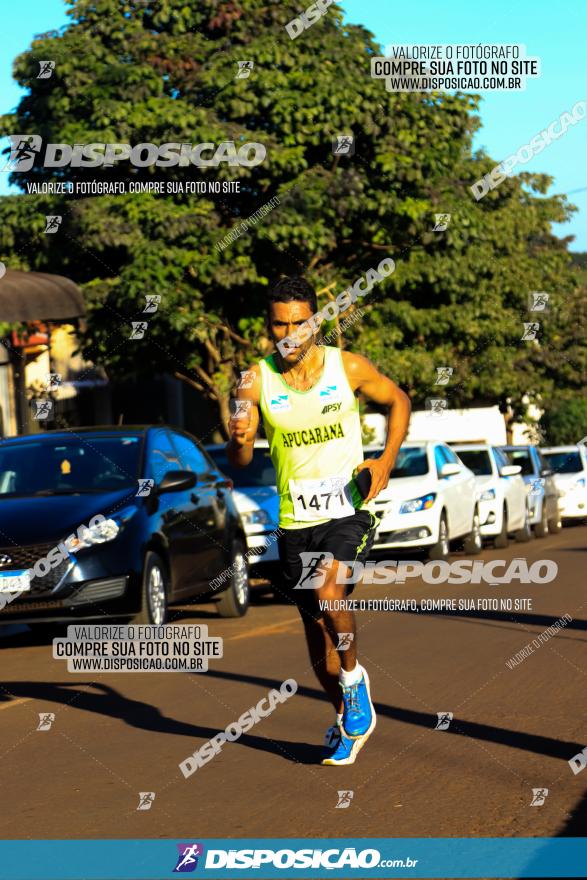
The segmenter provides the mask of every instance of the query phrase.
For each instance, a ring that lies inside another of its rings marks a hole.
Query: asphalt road
[[[585,835],[587,772],[574,775],[567,761],[587,745],[585,718],[587,615],[587,527],[569,527],[558,535],[501,550],[485,550],[480,559],[553,559],[559,566],[558,578],[551,584],[468,585],[361,586],[356,598],[530,598],[532,606],[522,611],[469,610],[458,613],[358,612],[359,657],[370,673],[378,726],[353,767],[320,767],[320,743],[333,715],[311,671],[296,610],[267,596],[258,598],[244,620],[220,620],[209,605],[194,606],[177,615],[182,622],[208,623],[211,634],[224,638],[224,658],[211,662],[208,673],[68,674],[64,661],[52,660],[50,644],[22,629],[0,636],[3,687],[0,693],[0,787],[5,807],[0,813],[0,838],[69,838],[344,837],[471,837]],[[298,681],[298,693],[186,780],[177,764],[289,677]],[[511,670],[505,663],[565,613],[573,621]],[[150,810],[137,810],[140,791],[156,793]],[[55,713],[50,731],[37,731],[39,713]],[[339,789],[355,792],[349,808],[336,808]],[[435,729],[438,712],[453,712],[449,730]],[[530,806],[534,788],[550,792],[541,806]]]

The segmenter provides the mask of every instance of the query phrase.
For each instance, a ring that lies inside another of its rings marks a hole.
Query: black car
[[[182,430],[163,426],[121,426],[62,430],[0,440],[0,624],[20,622],[38,624],[127,617],[141,623],[164,623],[168,605],[208,594],[217,596],[220,616],[241,616],[247,611],[249,594],[246,540],[232,495],[232,485],[198,444],[196,439]]]

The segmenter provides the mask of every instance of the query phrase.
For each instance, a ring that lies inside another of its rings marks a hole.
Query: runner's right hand
[[[230,418],[229,423],[229,427],[231,438],[236,445],[241,447],[247,444],[247,435],[251,421],[247,418]]]

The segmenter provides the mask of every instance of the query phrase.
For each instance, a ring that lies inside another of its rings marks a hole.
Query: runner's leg
[[[354,669],[357,661],[356,632],[355,616],[353,611],[335,607],[338,600],[345,600],[347,593],[346,583],[338,583],[339,580],[347,580],[350,569],[345,563],[334,560],[327,572],[323,585],[315,590],[317,601],[326,601],[329,605],[321,607],[326,628],[329,633],[334,646],[339,645],[339,634],[352,634],[352,640],[344,642],[349,646],[342,650],[337,652],[343,669],[348,670]],[[337,576],[340,569],[345,577]]]
[[[317,620],[307,614],[303,613],[302,618],[304,625],[307,645],[312,666],[316,675],[337,713],[342,713],[342,697],[339,682],[340,661],[339,654],[323,619]]]

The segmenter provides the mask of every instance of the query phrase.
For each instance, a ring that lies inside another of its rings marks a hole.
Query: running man
[[[318,310],[316,294],[307,281],[299,276],[280,279],[272,288],[268,302],[269,332],[278,349],[248,370],[248,382],[240,384],[236,398],[249,401],[249,416],[231,419],[227,455],[232,466],[243,467],[251,462],[261,412],[277,477],[280,507],[278,547],[283,579],[282,588],[289,600],[296,604],[303,621],[309,653],[315,673],[337,713],[336,723],[327,731],[323,764],[351,765],[377,723],[366,670],[357,661],[355,614],[336,603],[352,593],[353,584],[337,583],[349,574],[348,563],[365,560],[371,548],[378,520],[371,502],[386,485],[409,422],[410,403],[406,394],[362,356],[316,343],[317,328],[306,323]],[[389,410],[387,438],[383,454],[377,459],[363,460],[358,393]],[[370,487],[364,499],[352,478],[366,467],[370,472]],[[303,562],[317,568],[319,577],[309,577]],[[328,603],[320,609],[322,599]]]

